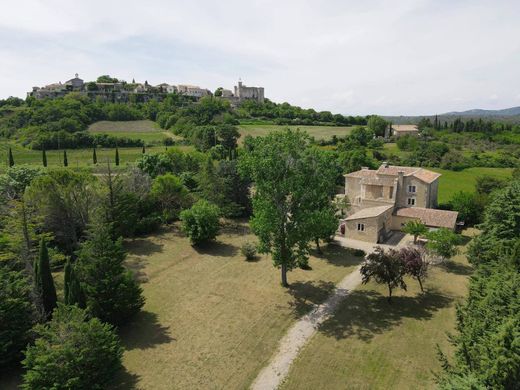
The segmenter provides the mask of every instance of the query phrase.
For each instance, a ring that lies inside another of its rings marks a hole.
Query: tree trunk
[[[419,283],[421,290],[421,292],[425,292],[424,291],[421,279],[420,277],[417,277],[417,279]]]
[[[319,243],[319,238],[317,238],[315,239],[316,247],[318,254],[322,254],[322,253]]]
[[[414,244],[416,244],[418,236],[416,235],[414,235]]]
[[[389,304],[393,303],[392,302],[392,288],[389,284],[388,286],[388,290],[389,296],[388,294],[388,299],[387,299]]]
[[[285,287],[289,287],[289,285],[287,281],[287,266],[284,264],[282,264],[281,267],[281,278],[282,286]]]

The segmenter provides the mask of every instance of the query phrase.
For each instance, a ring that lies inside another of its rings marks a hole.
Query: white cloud
[[[196,83],[213,89],[221,85],[229,88],[240,75],[248,85],[264,85],[268,98],[348,114],[424,114],[487,106],[504,107],[512,105],[518,94],[516,90],[520,60],[520,49],[513,37],[520,36],[520,25],[516,22],[520,7],[519,2],[482,0],[471,1],[397,0],[342,1],[332,0],[322,2],[289,0],[282,2],[271,0],[248,2],[235,0],[219,2],[203,0],[189,2],[158,0],[144,2],[116,0],[110,1],[19,0],[3,7],[0,17],[0,96],[22,95],[33,86],[67,79],[77,71],[87,80],[106,73],[129,79]]]

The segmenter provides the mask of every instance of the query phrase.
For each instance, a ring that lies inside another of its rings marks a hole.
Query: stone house
[[[399,125],[391,124],[389,125],[388,125],[385,131],[385,138],[388,138],[392,136],[396,138],[398,138],[405,135],[419,135],[419,130],[417,125],[409,124],[403,124]]]
[[[443,210],[437,210],[438,180],[441,174],[421,168],[394,166],[383,163],[376,171],[365,168],[345,175],[345,195],[350,200],[351,208],[349,215],[341,221],[341,231],[346,237],[376,243],[386,240],[395,230],[399,230],[410,220],[419,220],[431,229],[443,227],[455,229],[458,212]]]

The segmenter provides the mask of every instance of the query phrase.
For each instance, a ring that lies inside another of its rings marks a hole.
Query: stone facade
[[[264,101],[264,87],[248,87],[243,84],[241,80],[238,80],[238,86],[234,86],[234,95],[239,101],[248,100],[254,100],[261,103]]]
[[[446,227],[454,229],[457,215],[455,212],[434,209],[437,205],[438,183],[439,174],[422,168],[391,166],[384,162],[376,171],[365,168],[345,175],[345,195],[350,200],[351,208],[349,214],[342,222],[342,229],[349,238],[372,242],[380,242],[388,237],[392,230],[400,230],[405,223],[412,219],[420,220],[431,228]],[[399,211],[403,209],[414,209],[406,213]]]

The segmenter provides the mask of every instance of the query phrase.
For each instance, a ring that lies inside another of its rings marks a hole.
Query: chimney
[[[361,167],[361,170],[368,170],[369,168],[365,166],[366,167]]]
[[[389,167],[389,163],[386,161],[385,160],[382,164],[382,165],[384,168],[388,168]]]
[[[404,182],[404,171],[399,171],[397,172],[398,176],[398,191],[399,191],[403,188]]]

